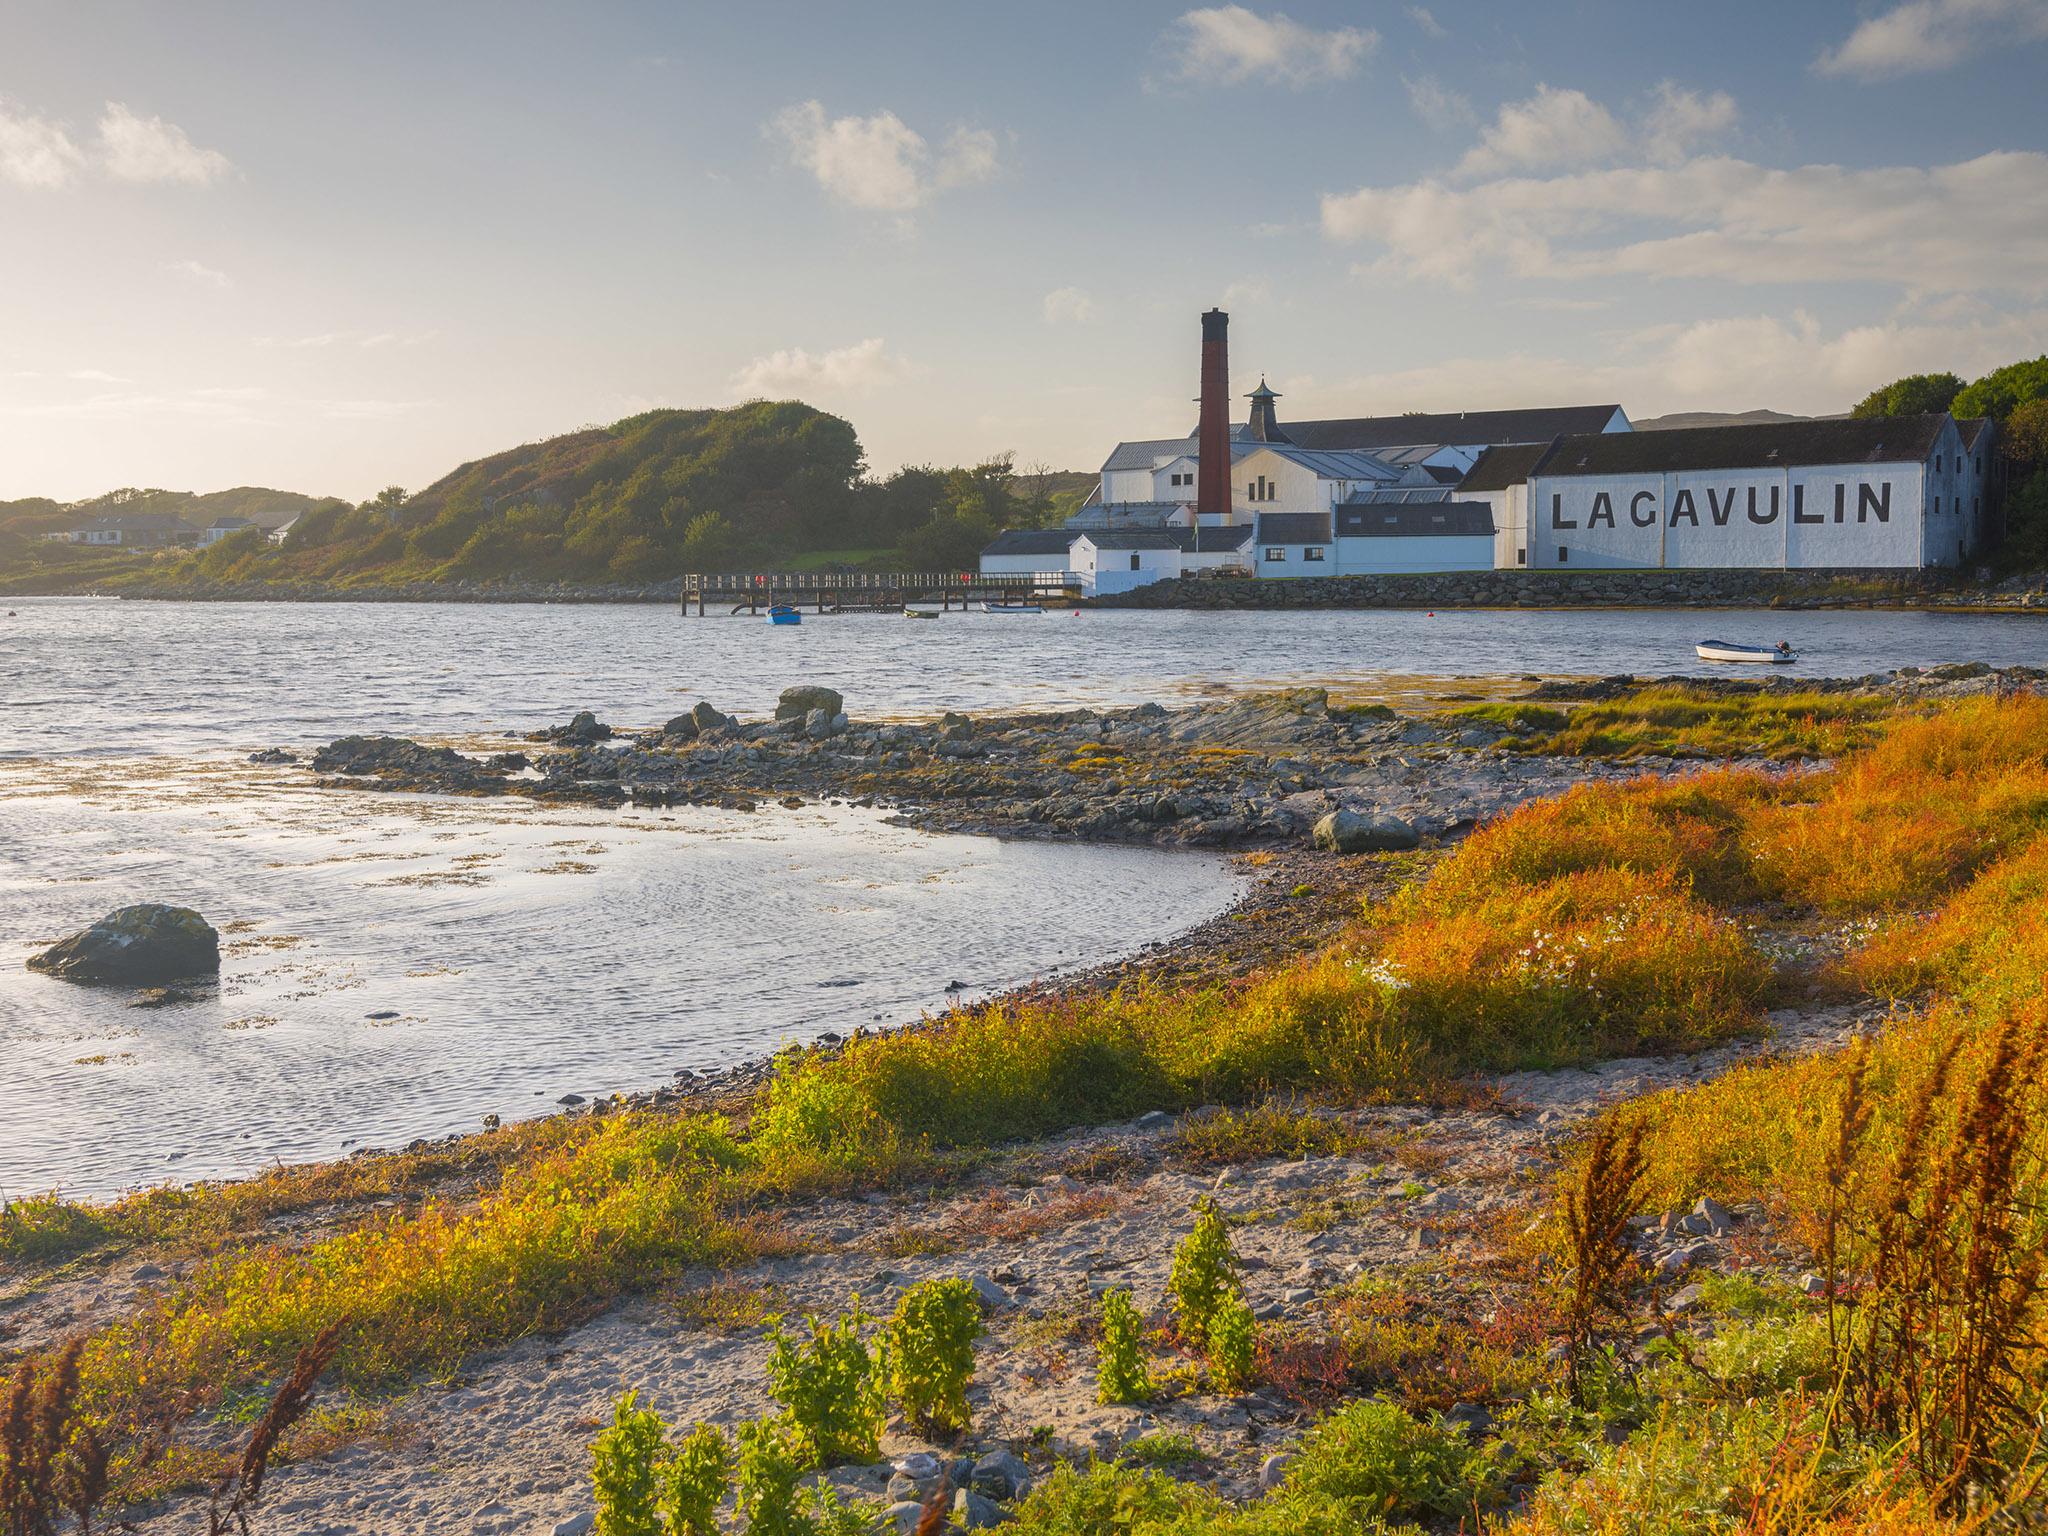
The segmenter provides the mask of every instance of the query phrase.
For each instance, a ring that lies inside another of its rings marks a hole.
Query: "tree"
[[[395,521],[398,513],[408,499],[408,494],[401,486],[391,485],[381,490],[373,497],[362,504],[362,509],[378,514]]]
[[[1988,416],[2004,424],[2017,408],[2031,401],[2048,397],[2048,355],[2005,366],[1972,383],[1957,396],[1952,404],[1953,413],[1960,419]]]
[[[1936,413],[1948,410],[1960,391],[1964,389],[1963,381],[1951,372],[1905,376],[1873,391],[1855,406],[1850,413],[1853,417],[1864,418]]]
[[[2001,451],[2007,459],[2019,465],[2048,468],[2048,397],[2029,401],[2018,406],[2005,421],[2000,439]]]
[[[690,520],[685,530],[681,545],[683,566],[688,571],[703,573],[719,570],[732,562],[736,543],[735,532],[726,518],[719,512],[707,511]]]
[[[2005,507],[2006,534],[1996,553],[1998,562],[2007,569],[2048,569],[2048,470],[2033,475],[2008,496]]]

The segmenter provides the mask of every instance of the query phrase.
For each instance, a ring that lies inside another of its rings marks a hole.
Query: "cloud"
[[[1448,30],[1441,24],[1428,7],[1419,5],[1411,5],[1405,8],[1406,15],[1424,34],[1434,39],[1443,39],[1449,36]]]
[[[1042,301],[1043,316],[1047,323],[1086,323],[1096,318],[1098,311],[1093,297],[1084,289],[1073,286],[1065,286],[1049,292]]]
[[[1720,91],[1706,97],[1664,81],[1631,125],[1579,90],[1539,85],[1535,94],[1524,101],[1502,104],[1495,119],[1453,172],[1462,178],[1496,175],[1514,171],[1591,165],[1624,158],[1639,150],[1645,158],[1663,162],[1681,157],[1701,142],[1732,127],[1739,113],[1732,97]]]
[[[231,287],[231,280],[225,272],[209,267],[194,259],[189,258],[165,264],[165,270],[179,274],[200,283],[220,289]]]
[[[14,107],[0,99],[0,180],[23,188],[44,189],[63,187],[75,179],[86,162],[84,154],[60,126],[26,109]]]
[[[1403,83],[1407,91],[1411,107],[1419,119],[1435,132],[1448,133],[1475,121],[1475,114],[1470,100],[1462,94],[1446,87],[1433,75],[1414,79],[1404,78]]]
[[[1264,305],[1272,301],[1273,291],[1270,279],[1257,275],[1241,278],[1230,283],[1223,291],[1220,302],[1227,309],[1241,309]]]
[[[1622,400],[1638,419],[1676,410],[1772,408],[1810,414],[1837,413],[1886,380],[1912,372],[1951,370],[1969,377],[2048,345],[2048,310],[2037,309],[1934,324],[1896,318],[1830,332],[1805,311],[1720,317],[1601,336],[1598,361],[1529,354],[1468,356],[1308,387],[1297,381],[1290,386],[1298,419],[1381,410],[1484,409],[1526,404],[1529,399]]]
[[[1819,74],[1874,80],[1949,68],[1970,55],[2005,42],[2037,40],[2048,36],[2048,0],[1910,0],[1860,22],[1840,45],[1822,51],[1813,65]]]
[[[233,168],[224,154],[195,146],[182,129],[157,117],[143,117],[119,102],[108,102],[99,124],[99,150],[104,171],[117,180],[142,183],[176,183],[203,186],[229,175]]]
[[[131,384],[133,380],[96,369],[72,369],[65,374],[66,379],[81,382],[124,385]]]
[[[1544,177],[1510,177],[1459,188],[1435,179],[1323,197],[1322,230],[1332,242],[1377,245],[1381,254],[1365,270],[1469,286],[1480,268],[1499,268],[1526,277],[1589,279],[1631,275],[1660,278],[1716,278],[1737,283],[1867,281],[1937,294],[1978,290],[2048,293],[2048,153],[1995,152],[1949,166],[1852,169],[1822,164],[1782,170],[1728,157],[1698,157],[1675,164],[1596,169]]]
[[[871,337],[850,346],[814,354],[802,348],[784,349],[752,360],[733,376],[733,387],[744,397],[788,397],[815,391],[831,393],[868,393],[906,378],[911,370],[906,360],[887,352],[882,337]]]
[[[768,138],[784,147],[791,163],[810,172],[824,191],[837,200],[865,210],[905,213],[925,205],[939,192],[991,180],[999,171],[997,137],[986,130],[954,128],[936,157],[924,137],[887,109],[866,117],[829,118],[821,102],[811,100],[783,109],[764,126]]]
[[[1378,47],[1379,35],[1373,30],[1350,27],[1321,30],[1299,23],[1278,12],[1266,17],[1236,4],[1187,11],[1171,26],[1165,40],[1175,81],[1229,85],[1258,81],[1297,88],[1349,78]]]

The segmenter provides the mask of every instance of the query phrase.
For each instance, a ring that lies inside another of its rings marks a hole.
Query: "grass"
[[[1617,700],[1590,702],[1566,711],[1525,701],[1474,704],[1448,710],[1443,718],[1493,726],[1510,733],[1499,745],[1508,750],[1554,755],[1630,758],[1658,756],[1792,760],[1837,757],[1869,744],[1894,706],[1880,696],[1829,692],[1727,692],[1676,685],[1644,689]]]
[[[474,1351],[574,1321],[619,1293],[762,1251],[780,1240],[761,1216],[790,1193],[873,1188],[1006,1141],[1163,1108],[1270,1103],[1183,1126],[1171,1145],[1189,1163],[1359,1151],[1354,1134],[1316,1105],[1449,1096],[1471,1072],[1587,1062],[1616,1052],[1699,1047],[1757,1027],[1780,982],[1744,924],[1756,915],[1876,918],[1869,942],[1838,965],[1840,982],[1910,1007],[1870,1051],[1868,1157],[1878,1161],[1944,1053],[1959,1084],[1987,1068],[1984,1021],[2040,1007],[2048,944],[2039,895],[2048,876],[2048,702],[1984,699],[1889,722],[1833,767],[1789,772],[1727,769],[1583,790],[1500,817],[1313,953],[1225,985],[1133,987],[1102,997],[996,1003],[824,1054],[792,1053],[742,1119],[627,1113],[518,1126],[444,1151],[277,1173],[249,1184],[134,1197],[102,1208],[22,1200],[0,1214],[0,1256],[43,1264],[110,1246],[156,1243],[206,1255],[183,1283],[90,1337],[81,1362],[81,1403],[115,1442],[117,1488],[146,1487],[189,1448],[144,1457],[157,1419],[230,1407],[282,1380],[296,1352],[338,1324],[340,1378],[361,1395],[455,1368]],[[1767,1062],[1618,1112],[1642,1136],[1644,1199],[1653,1205],[1756,1199],[1817,1240],[1846,1064],[1825,1057]],[[1334,1304],[1336,1343],[1278,1332],[1261,1346],[1265,1378],[1305,1401],[1335,1401],[1372,1382],[1464,1400],[1526,1399],[1540,1390],[1542,1318],[1500,1307],[1493,1323],[1435,1324],[1360,1298]],[[1722,1424],[1736,1474],[1835,1433],[1804,1406],[1773,1402],[1744,1419],[1737,1403],[1671,1391],[1659,1413],[1680,1430]],[[1325,1492],[1243,1512],[1176,1491],[1162,1504],[1158,1531],[1363,1530],[1364,1507]],[[1532,1506],[1540,1530],[1582,1529],[1613,1488],[1645,1500],[1674,1475],[1657,1442],[1631,1442],[1570,1464],[1591,1490]],[[1027,1234],[1108,1209],[1097,1194],[1036,1209],[1002,1200],[970,1215],[961,1232]],[[1085,1531],[1099,1486],[1078,1477],[1033,1496],[1023,1531]],[[756,1303],[738,1294],[703,1304],[706,1326],[748,1326]],[[299,1242],[272,1234],[311,1212],[337,1228]],[[1160,1490],[1144,1481],[1119,1486],[1140,1503]],[[363,1200],[401,1202],[360,1218]]]

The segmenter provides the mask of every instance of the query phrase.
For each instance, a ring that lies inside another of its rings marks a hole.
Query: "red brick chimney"
[[[1198,517],[1217,515],[1227,522],[1231,512],[1230,400],[1227,348],[1228,313],[1215,309],[1202,314],[1202,349],[1196,509]]]

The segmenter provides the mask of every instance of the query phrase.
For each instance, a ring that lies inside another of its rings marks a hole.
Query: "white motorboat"
[[[980,605],[981,611],[988,614],[1040,614],[1045,610],[1037,603],[1016,603],[983,601]]]
[[[1774,647],[1764,647],[1710,639],[1697,643],[1696,650],[1697,657],[1704,661],[1735,663],[1784,664],[1796,660],[1796,655],[1785,641]]]

